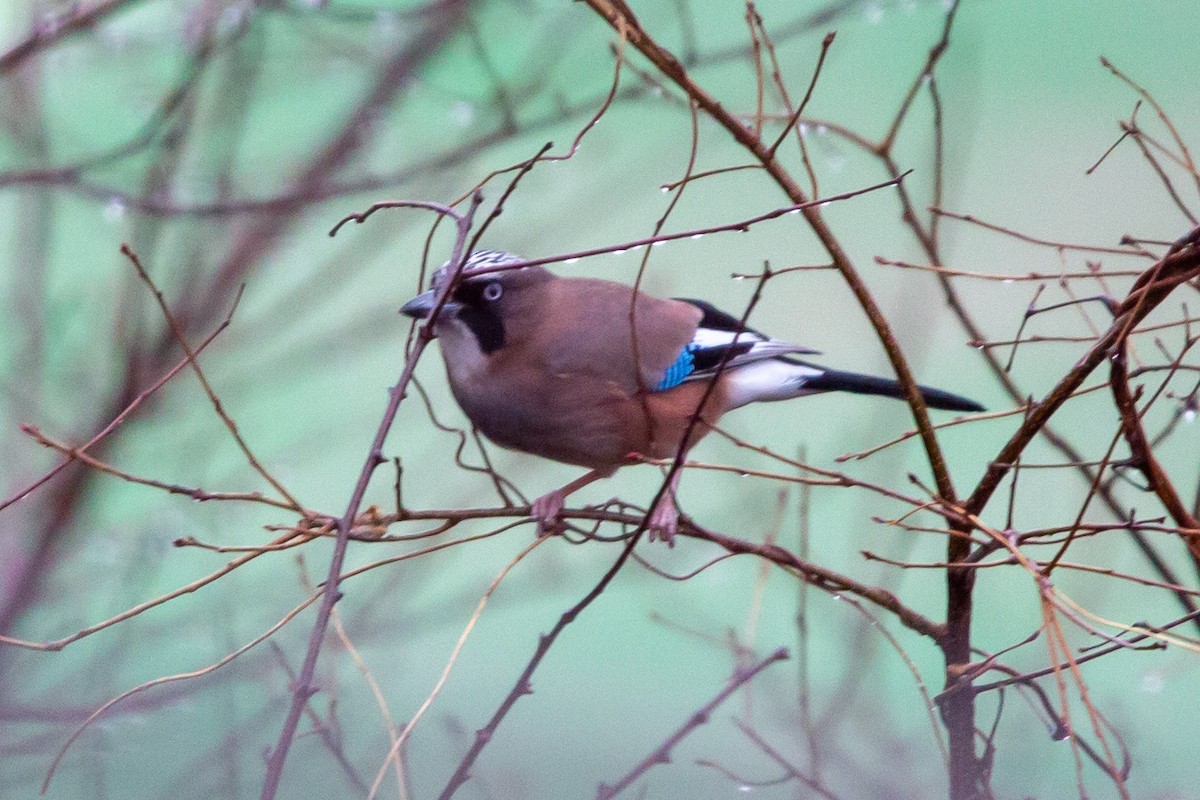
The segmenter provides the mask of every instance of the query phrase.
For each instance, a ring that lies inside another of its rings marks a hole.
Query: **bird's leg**
[[[537,533],[539,537],[553,533],[562,527],[559,516],[563,508],[567,496],[597,480],[607,476],[611,471],[592,470],[587,473],[563,486],[536,499],[531,505],[531,516],[537,523]]]
[[[679,514],[675,497],[682,471],[678,469],[671,478],[666,489],[662,493],[648,517],[647,523],[648,537],[649,541],[654,541],[656,537],[667,543],[668,547],[674,547],[674,538],[677,531]]]

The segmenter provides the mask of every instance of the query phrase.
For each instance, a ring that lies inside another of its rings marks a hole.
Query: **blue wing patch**
[[[694,361],[694,354],[698,347],[695,343],[688,343],[675,361],[666,370],[663,377],[653,391],[665,391],[681,384],[695,370]]]

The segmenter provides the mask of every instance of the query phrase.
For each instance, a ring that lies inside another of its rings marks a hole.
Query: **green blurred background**
[[[403,359],[407,322],[395,310],[416,291],[429,215],[391,210],[329,238],[336,220],[379,199],[454,200],[491,171],[529,158],[547,141],[561,154],[599,106],[612,79],[614,33],[583,4],[537,0],[472,2],[451,17],[442,3],[133,1],[0,71],[0,247],[6,312],[0,320],[3,496],[10,497],[59,461],[17,428],[27,422],[64,441],[83,442],[181,356],[119,246],[135,248],[196,341],[216,327],[242,281],[246,291],[231,325],[201,357],[210,380],[259,458],[309,508],[341,514]],[[677,583],[632,564],[559,640],[458,796],[467,798],[586,797],[624,774],[724,685],[743,648],[760,656],[781,645],[793,652],[729,702],[627,795],[652,798],[809,797],[795,781],[762,785],[782,773],[733,723],[742,719],[841,797],[944,797],[946,775],[924,703],[906,663],[859,610],[740,557]],[[1186,141],[1200,147],[1194,2],[964,2],[937,75],[945,115],[946,207],[1046,238],[1113,246],[1124,233],[1171,240],[1190,226],[1128,141],[1089,176],[1084,173],[1116,139],[1138,96],[1099,64],[1102,55],[1153,92]],[[0,513],[0,634],[51,642],[210,573],[231,556],[170,544],[184,535],[215,545],[258,545],[295,518],[257,505],[194,501],[84,470],[71,470]],[[143,681],[204,667],[259,635],[307,595],[293,550],[257,559],[214,584],[53,653],[0,648],[0,797],[34,797],[56,750],[94,707]],[[49,797],[256,797],[312,624],[312,610],[215,674],[151,689],[116,706],[73,744],[50,788]],[[483,244],[534,258],[649,236],[688,160],[692,123],[685,105],[642,81],[631,56],[617,100],[569,161],[538,165],[509,200]],[[558,615],[585,594],[617,555],[615,544],[548,542],[515,568],[497,591],[408,749],[412,798],[434,797]],[[408,720],[431,690],[486,586],[533,535],[529,527],[378,569],[348,582],[338,610],[397,721]],[[757,3],[794,99],[804,93],[825,32],[838,32],[807,114],[881,137],[942,29],[942,2]],[[887,190],[828,207],[827,217],[881,302],[919,378],[1003,409],[1012,406],[945,307],[933,275],[875,266],[874,256],[924,261]],[[1133,797],[1194,797],[1197,659],[1175,649],[1114,654],[1084,668],[1093,701],[1130,747]],[[829,396],[741,411],[725,420],[735,436],[908,493],[907,472],[929,480],[920,446],[912,441],[860,462],[833,462],[912,427],[901,403]],[[192,375],[183,373],[121,427],[97,455],[131,473],[210,490],[269,491],[247,465]],[[361,797],[387,752],[387,733],[368,683],[335,639],[320,661],[314,709],[348,758],[341,766],[306,719],[288,762],[281,797]],[[944,558],[944,539],[872,524],[907,509],[867,492],[816,489],[807,516],[811,560],[892,590],[924,614],[943,616],[943,576],[864,562],[862,549],[920,562]],[[656,247],[643,284],[650,292],[704,298],[739,313],[754,289],[730,273],[824,261],[800,217],[788,216],[752,229]],[[756,90],[743,3],[716,0],[632,3],[646,30],[694,65],[691,73],[729,108],[752,114]],[[829,365],[889,375],[871,328],[834,272],[794,272],[771,281],[753,325],[820,350]],[[680,503],[702,526],[798,548],[800,493],[784,484],[723,473],[688,473]],[[403,459],[405,504],[415,509],[495,505],[489,480],[454,466],[455,435],[436,431],[415,395],[404,406],[385,453]],[[999,797],[1076,796],[1075,758],[1029,703],[1010,693],[998,726],[994,783]],[[943,257],[950,267],[1000,273],[1086,269],[1087,256],[1026,245],[961,223],[944,222]],[[689,186],[666,228],[680,230],[738,221],[787,204],[763,176],[743,170]],[[997,651],[1034,632],[1041,621],[1034,581],[1015,568],[980,574],[975,627],[978,646]],[[1180,615],[1167,593],[1069,573],[1057,585],[1095,614],[1127,623]],[[1015,519],[1028,528],[1071,522],[1087,489],[1073,470],[1040,471],[1017,497]],[[825,195],[886,179],[877,162],[818,125],[805,135]],[[1037,284],[957,283],[969,311],[994,340],[1013,336]],[[969,488],[1018,423],[1009,418],[948,429],[941,438],[957,482]],[[931,201],[930,103],[921,95],[895,151],[919,206]],[[1087,348],[1077,341],[1025,348],[1012,371],[1025,393],[1040,396]],[[1059,426],[1090,459],[1104,455],[1117,421],[1103,398],[1075,400]],[[573,469],[490,448],[497,468],[533,497],[575,476]],[[18,0],[0,5],[0,49],[9,50],[72,5]],[[1078,544],[1071,558],[1147,575],[1142,556],[1119,532]],[[650,501],[658,473],[640,466],[587,489],[576,501]],[[1184,424],[1159,454],[1184,489],[1197,485],[1197,431]],[[942,683],[938,650],[880,615],[934,694]],[[701,119],[697,170],[748,160],[721,128]],[[686,540],[673,550],[645,546],[645,559],[675,574],[689,573],[719,552]],[[434,352],[417,371],[442,422],[462,426]],[[641,259],[632,251],[558,269],[632,282]],[[780,469],[711,436],[694,454],[696,460]],[[1030,333],[1083,336],[1086,320],[1073,310],[1034,321]],[[420,545],[354,543],[348,561],[355,567]],[[311,580],[323,579],[331,547],[319,541],[302,548]],[[393,508],[392,471],[383,467],[367,502]],[[1081,770],[1091,798],[1118,796],[1093,764]],[[1042,641],[1011,655],[1022,670],[1046,664]],[[1163,536],[1161,554],[1191,577],[1183,546]],[[1152,516],[1152,497],[1121,486],[1124,503]],[[451,240],[446,225],[433,238],[430,262],[444,260]],[[980,725],[991,726],[997,697],[980,699]],[[807,637],[795,624],[800,602],[807,603]],[[1039,442],[1029,460],[1059,458]],[[444,536],[491,530],[484,520]],[[1000,495],[989,522],[1005,523]]]

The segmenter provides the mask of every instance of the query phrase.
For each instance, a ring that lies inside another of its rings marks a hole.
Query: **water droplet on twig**
[[[113,196],[105,205],[102,213],[105,221],[110,224],[115,224],[121,222],[124,218],[127,211],[127,205],[123,198]]]

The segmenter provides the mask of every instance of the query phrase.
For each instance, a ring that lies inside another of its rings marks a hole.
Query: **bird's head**
[[[438,336],[471,336],[482,353],[489,354],[503,348],[513,334],[512,328],[524,320],[534,324],[544,309],[539,310],[539,289],[554,276],[540,267],[533,266],[468,275],[456,285],[439,312],[433,331]],[[416,319],[426,319],[434,309],[437,297],[453,274],[449,262],[433,273],[430,289],[407,302],[399,311]],[[471,253],[464,267],[464,272],[470,273],[520,262],[519,256],[500,251],[482,250]]]

